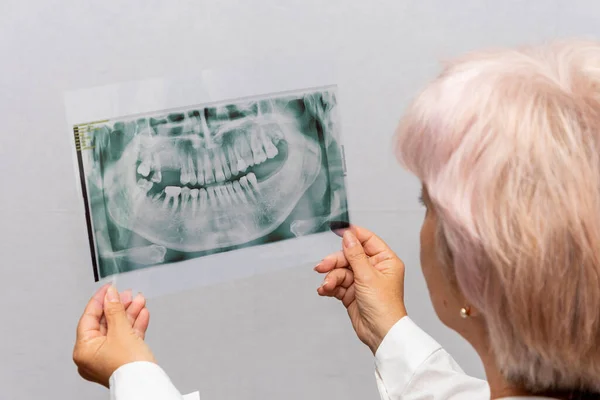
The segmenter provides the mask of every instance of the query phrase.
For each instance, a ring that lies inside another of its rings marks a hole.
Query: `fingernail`
[[[325,286],[328,282],[327,280],[324,280],[320,287],[321,288]]]
[[[346,248],[350,248],[354,247],[357,243],[357,239],[356,238],[352,232],[348,230],[344,233],[343,240],[344,245]]]
[[[117,290],[115,286],[113,285],[111,285],[108,289],[107,294],[107,298],[109,302],[119,302],[119,295]]]
[[[317,270],[321,265],[323,263],[318,263],[313,269],[314,271],[318,271]]]
[[[329,225],[331,230],[335,231],[349,228],[350,225],[348,221],[330,221]]]

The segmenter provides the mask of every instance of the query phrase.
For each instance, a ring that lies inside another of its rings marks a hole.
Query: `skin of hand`
[[[78,368],[79,374],[85,379],[109,387],[109,379],[113,372],[123,365],[137,361],[156,362],[150,349],[144,341],[145,334],[149,323],[149,313],[145,305],[145,298],[139,293],[135,299],[131,299],[131,294],[124,292],[121,296],[113,285],[104,285],[94,295],[88,303],[78,324],[76,340],[73,352],[73,359]]]
[[[314,269],[318,272],[327,274],[322,285],[317,289],[318,295],[338,298],[346,308],[353,327],[360,340],[375,354],[384,337],[394,324],[407,314],[404,302],[404,264],[382,239],[366,229],[356,226],[352,226],[343,232],[342,251],[327,255]]]

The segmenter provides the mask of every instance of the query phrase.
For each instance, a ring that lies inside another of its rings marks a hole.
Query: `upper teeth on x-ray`
[[[138,268],[203,256],[208,254],[287,239],[328,230],[330,220],[347,220],[343,160],[338,134],[335,93],[332,88],[317,91],[181,109],[123,118],[96,124],[90,129],[91,149],[81,151],[91,217],[90,229],[96,246],[98,270],[101,277]]]

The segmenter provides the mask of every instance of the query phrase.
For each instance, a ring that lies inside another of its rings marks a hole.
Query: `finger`
[[[346,258],[350,264],[354,273],[354,279],[358,282],[366,283],[373,276],[376,271],[371,264],[363,247],[351,230],[347,230],[344,234],[343,239],[343,251]]]
[[[120,296],[121,302],[125,308],[127,310],[128,310],[132,302],[132,294],[130,289],[123,291]],[[107,330],[107,326],[106,319],[105,315],[103,314],[100,320],[100,332],[102,335],[106,335]],[[135,319],[134,317],[131,321],[131,325]]]
[[[349,223],[346,221],[330,221],[329,226],[332,231],[339,236],[343,236],[344,231],[349,228]]]
[[[339,300],[342,300],[347,290],[346,288],[342,287],[337,287],[333,294],[333,296]]]
[[[103,314],[103,305],[105,296],[110,284],[106,284],[99,288],[89,301],[86,306],[77,327],[77,340],[85,339],[88,334],[95,332],[99,332],[100,328],[100,320]]]
[[[323,283],[317,290],[318,294],[323,296],[331,297],[336,295],[337,289],[341,287],[345,289],[351,286],[354,282],[353,275],[352,271],[347,269],[336,269],[330,272],[326,277]]]
[[[393,254],[393,252],[389,247],[382,239],[372,232],[365,228],[355,225],[350,225],[350,227],[346,229],[335,231],[338,235],[343,237],[344,233],[349,230],[356,236],[358,240],[362,245],[366,254],[369,256],[373,256],[380,253],[385,252],[389,252]]]
[[[317,289],[317,293],[321,296],[328,297],[335,297],[335,295],[340,287],[336,287],[332,290],[326,290],[321,286]]]
[[[107,335],[116,334],[120,334],[124,332],[131,332],[131,325],[128,321],[124,306],[121,302],[119,293],[114,286],[111,286],[107,289],[104,304],[104,313],[106,317],[107,327]]]
[[[345,268],[336,269],[328,273],[323,283],[322,288],[326,291],[332,291],[338,287],[342,287],[347,288],[352,284],[354,280],[354,276],[352,271]]]
[[[107,331],[107,326],[106,321],[104,313],[100,321],[100,334],[103,336],[105,336]]]
[[[343,251],[340,251],[327,255],[314,269],[314,270],[321,273],[325,273],[330,271],[336,268],[344,268],[349,266],[349,264],[345,257]]]
[[[148,309],[144,307],[140,312],[138,316],[133,325],[134,332],[141,338],[143,339],[145,338],[145,334],[149,325],[150,314]]]
[[[358,226],[352,225],[350,229],[354,234],[363,247],[365,252],[369,256],[375,256],[381,253],[387,253],[386,256],[394,255],[394,253],[389,247],[382,239],[372,232],[364,228]]]
[[[131,326],[133,326],[136,319],[138,318],[139,314],[146,304],[146,300],[142,294],[138,293],[131,303],[129,307],[126,309],[126,313]]]
[[[318,264],[314,268],[315,271],[321,273],[326,273],[336,268],[346,268],[350,267],[350,265],[343,252],[344,251],[338,251],[327,256]],[[391,258],[391,255],[386,252],[380,253],[368,258],[371,265],[375,266],[380,263]]]
[[[347,288],[341,300],[343,304],[347,309],[351,303],[355,300],[355,285],[351,285],[351,286]]]
[[[126,291],[121,292],[120,297],[121,302],[125,308],[126,309],[130,306],[133,300],[132,291],[131,289],[124,290]]]
[[[355,285],[351,285],[347,288],[339,286],[333,291],[325,293],[320,286],[318,290],[319,295],[327,297],[334,297],[341,301],[343,305],[347,308],[355,299]]]

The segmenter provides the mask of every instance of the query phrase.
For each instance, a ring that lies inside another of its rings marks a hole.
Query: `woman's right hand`
[[[315,271],[327,274],[323,283],[316,291],[322,296],[335,297],[341,301],[347,309],[353,327],[359,339],[369,347],[374,354],[387,333],[395,323],[407,314],[404,302],[404,264],[385,242],[373,233],[361,227],[352,226],[344,232],[342,250],[327,256],[315,267]]]
[[[145,305],[145,299],[140,294],[134,300],[126,300],[122,298],[114,286],[103,285],[89,301],[78,324],[76,341],[73,352],[73,359],[81,376],[85,379],[109,387],[109,380],[114,371],[126,364],[138,361],[155,362],[153,354],[144,341],[145,334],[149,323],[149,313]]]

